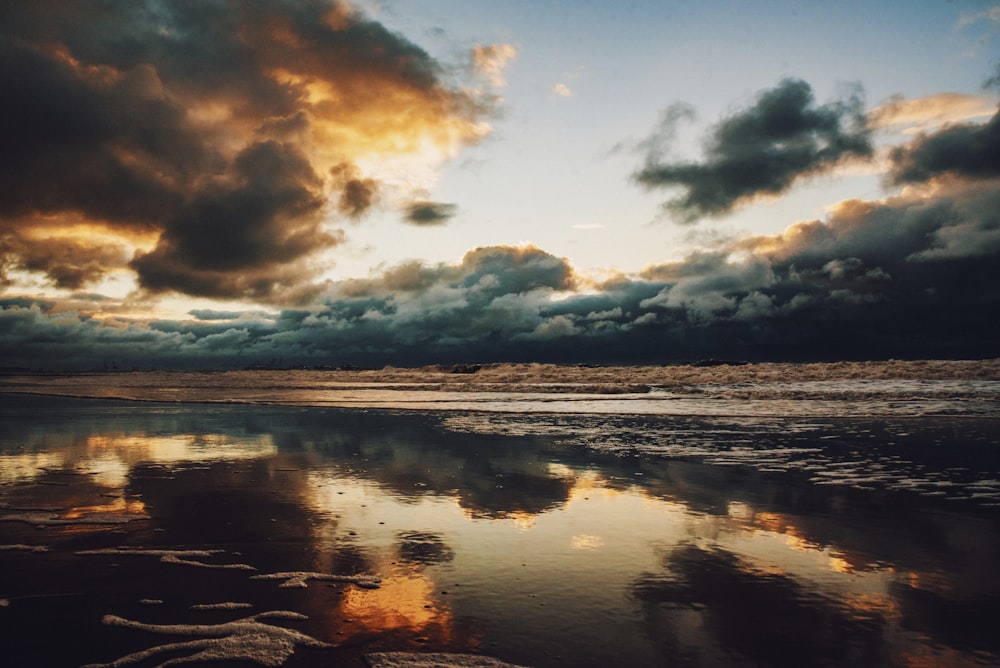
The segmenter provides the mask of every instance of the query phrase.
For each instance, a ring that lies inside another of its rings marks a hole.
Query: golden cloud
[[[490,84],[497,88],[505,87],[507,83],[504,74],[504,70],[510,61],[516,57],[518,52],[516,47],[510,44],[497,44],[493,45],[479,45],[474,48],[472,53],[474,66],[477,73],[487,79]]]
[[[945,125],[968,121],[985,120],[994,115],[997,109],[997,100],[991,97],[968,95],[953,93],[942,93],[913,99],[896,98],[869,111],[867,115],[870,124],[875,128],[894,129],[903,134],[914,134],[930,131]]]
[[[340,244],[344,232],[330,227],[331,214],[356,219],[385,198],[405,201],[431,184],[439,164],[489,133],[492,97],[445,79],[445,68],[419,47],[345,4],[333,1],[307,4],[231,5],[222,14],[209,5],[156,5],[149,1],[117,5],[104,12],[79,12],[75,6],[18,4],[0,12],[0,36],[13,37],[0,48],[0,82],[13,82],[10,122],[20,130],[4,156],[6,167],[0,175],[0,230],[5,230],[5,266],[44,274],[53,283],[77,286],[98,281],[110,268],[121,268],[123,251],[138,252],[131,266],[145,290],[221,297],[274,299],[309,278],[319,252]],[[476,74],[496,83],[516,50],[507,44],[476,48]],[[88,250],[84,223],[104,229],[100,244],[117,252]],[[22,243],[44,229],[54,241],[38,247]],[[56,258],[74,253],[90,258],[78,266]]]

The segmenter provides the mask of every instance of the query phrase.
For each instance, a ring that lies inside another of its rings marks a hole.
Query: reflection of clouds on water
[[[445,491],[412,488],[405,497],[395,491],[400,482],[387,483],[382,460],[374,460],[360,444],[358,454],[349,461],[365,460],[378,474],[376,481],[332,476],[327,471],[309,476],[314,492],[312,499],[314,511],[319,517],[332,518],[332,524],[321,523],[316,526],[319,551],[316,562],[319,567],[337,572],[353,569],[370,561],[375,564],[381,578],[379,588],[345,588],[335,607],[327,606],[315,614],[326,616],[337,637],[347,642],[375,636],[395,639],[406,646],[415,639],[429,646],[449,646],[474,647],[478,641],[474,630],[454,615],[449,596],[435,580],[435,567],[452,564],[457,551],[445,541],[445,532],[411,529],[415,522],[460,523],[456,528],[467,526],[468,518],[454,501],[445,501]],[[398,452],[404,462],[409,461],[412,453]],[[354,554],[357,564],[346,563]],[[399,470],[408,471],[410,466],[405,465]]]
[[[121,487],[108,487],[99,480],[99,476],[85,474],[76,469],[50,468],[36,469],[28,476],[14,484],[1,486],[0,521],[18,521],[46,527],[72,527],[82,530],[87,524],[92,527],[120,525],[137,520],[150,519],[142,500],[134,495],[123,495]]]
[[[82,473],[93,476],[94,483],[110,488],[118,488],[126,485],[131,468],[129,464],[123,461],[115,453],[94,453],[87,460],[78,462],[77,467]]]
[[[571,545],[573,549],[580,550],[595,550],[601,548],[604,544],[604,539],[600,536],[584,534],[579,535],[574,535],[571,540]]]
[[[24,452],[15,454],[0,454],[0,483],[5,485],[16,483],[32,481],[42,475],[46,469],[52,469],[63,468],[63,457],[56,453],[48,452]]]
[[[300,443],[323,455],[329,471],[310,474],[328,498],[321,505],[330,505],[339,489],[333,481],[337,476],[352,477],[356,471],[404,498],[443,497],[455,498],[471,517],[502,518],[536,514],[559,507],[567,500],[572,481],[551,472],[547,461],[537,456],[538,447],[547,445],[524,439],[510,439],[492,434],[480,434],[475,437],[439,430],[435,421],[424,416],[393,416],[339,412],[315,414],[315,422],[302,426],[299,432]],[[326,476],[328,485],[319,480]]]
[[[649,665],[666,653],[679,665],[743,660],[779,664],[783,661],[887,663],[927,655],[927,663],[968,661],[972,651],[997,652],[977,614],[998,618],[995,564],[1000,544],[992,509],[969,503],[814,484],[821,471],[861,474],[872,460],[889,469],[918,464],[925,469],[913,482],[968,478],[964,490],[984,494],[995,488],[981,470],[993,460],[972,458],[992,433],[973,421],[866,424],[849,420],[719,420],[541,416],[455,416],[246,407],[130,407],[119,414],[112,403],[103,420],[65,418],[31,429],[13,420],[29,451],[53,447],[60,455],[28,478],[0,487],[0,517],[79,519],[136,515],[149,520],[132,526],[85,527],[75,535],[0,522],[3,561],[38,564],[39,577],[20,591],[1,591],[7,601],[49,590],[45,579],[62,560],[121,566],[91,570],[116,592],[131,585],[110,582],[127,570],[170,585],[126,591],[132,609],[110,609],[124,617],[156,615],[153,621],[218,616],[205,601],[250,601],[257,611],[288,607],[310,616],[309,635],[383,647],[484,648],[499,638],[503,655],[540,656],[557,642],[575,653],[565,664],[596,665],[607,658]],[[157,443],[199,443],[206,460],[153,461],[141,453]],[[159,566],[157,558],[176,564],[259,568],[273,583],[250,583],[248,573]],[[80,579],[71,568],[59,570],[60,591],[75,591]],[[378,572],[381,588],[365,589],[349,579]],[[104,560],[68,556],[67,544],[104,556]],[[166,602],[152,610],[133,603],[146,595]],[[608,658],[599,651],[618,642],[633,645]],[[13,548],[38,542],[53,548],[46,554]],[[949,470],[951,459],[968,458],[966,472]],[[135,448],[135,462],[114,453]],[[190,646],[193,657],[215,646]]]
[[[336,613],[350,622],[342,626],[340,633],[353,636],[375,633],[401,637],[420,638],[421,642],[445,645],[457,642],[467,648],[474,646],[479,640],[456,619],[446,591],[441,591],[433,576],[427,572],[429,567],[448,563],[455,558],[455,552],[438,533],[414,530],[402,530],[393,533],[393,553],[384,558],[392,558],[389,574],[382,578],[381,586],[377,591],[356,589],[346,592]]]
[[[196,467],[175,467],[168,478],[157,468],[143,465],[134,467],[130,476],[129,491],[139,494],[155,510],[158,527],[185,544],[206,545],[275,541],[302,541],[312,535],[313,529],[305,500],[308,493],[303,476],[296,473],[275,471],[286,467],[287,462],[279,458],[212,462]]]
[[[460,433],[483,436],[499,433],[540,440],[545,439],[587,447],[598,453],[662,460],[693,460],[720,467],[749,467],[765,473],[787,473],[806,477],[814,485],[912,493],[928,498],[942,497],[951,500],[970,500],[982,506],[1000,507],[1000,448],[999,423],[951,418],[886,421],[846,417],[826,420],[805,420],[774,418],[699,418],[685,417],[521,415],[478,413],[450,415],[441,422],[447,429]]]
[[[904,505],[894,518],[892,508],[840,509],[824,504],[822,493],[793,494],[794,503],[773,496],[765,502],[758,491],[756,503],[738,499],[684,515],[684,540],[660,542],[662,571],[646,573],[632,583],[632,593],[640,603],[652,637],[660,638],[664,652],[676,653],[696,662],[710,661],[705,648],[716,647],[772,665],[813,665],[827,661],[861,664],[923,660],[932,665],[965,665],[970,651],[994,661],[998,657],[993,622],[1000,613],[994,558],[1000,548],[993,523],[957,513],[923,515]],[[717,498],[745,493],[746,481],[728,487],[721,477],[705,476],[697,483]],[[913,641],[915,629],[933,640],[930,647]],[[687,488],[697,498],[695,487]]]
[[[277,449],[268,435],[254,435],[246,434],[239,437],[218,433],[189,433],[168,435],[160,434],[93,434],[84,440],[88,461],[99,459],[116,461],[127,468],[139,464],[172,464],[251,459],[277,455]]]
[[[983,591],[950,592],[915,586],[914,582],[901,579],[893,582],[890,592],[898,605],[902,624],[908,629],[933,637],[940,644],[956,650],[966,651],[971,650],[982,656],[984,664],[995,665],[1000,662],[1000,653],[997,648],[997,621],[1000,617],[1000,596],[987,588]]]
[[[406,562],[427,565],[444,563],[454,559],[454,551],[447,545],[438,533],[410,530],[397,533],[399,558]]]
[[[864,574],[840,570],[834,561],[829,566],[840,577],[826,576],[792,555],[797,551],[823,552],[819,549],[790,545],[787,551],[764,557],[737,541],[724,541],[664,546],[661,571],[643,574],[632,583],[632,594],[640,604],[651,636],[660,639],[663,652],[704,661],[704,648],[713,647],[769,665],[814,665],[832,662],[865,665],[927,661],[934,665],[965,665],[970,650],[985,659],[997,657],[994,620],[1000,612],[997,594],[987,591],[974,594],[921,587],[922,578],[935,579],[935,573],[899,572],[890,567]],[[914,631],[935,639],[930,647],[913,641]]]
[[[431,578],[418,571],[404,569],[382,579],[382,587],[377,590],[353,589],[346,591],[337,609],[330,611],[331,621],[339,626],[339,634],[347,641],[354,637],[364,637],[376,634],[385,638],[394,638],[408,646],[416,637],[420,643],[430,647],[457,646],[472,649],[482,642],[475,630],[475,624],[458,619],[453,608]]]
[[[110,489],[126,486],[136,466],[164,466],[167,475],[173,467],[219,461],[260,459],[276,455],[278,450],[269,432],[256,429],[252,421],[215,420],[212,410],[195,411],[183,406],[153,408],[142,410],[131,404],[105,403],[98,408],[85,400],[3,396],[3,450],[0,454],[0,483],[28,482],[48,479],[50,483],[74,482],[73,477],[87,476],[95,485]]]
[[[676,653],[690,658],[697,657],[700,646],[719,646],[736,655],[769,665],[816,665],[826,662],[872,665],[882,659],[882,619],[858,617],[854,612],[815,594],[786,574],[761,572],[753,562],[719,548],[705,549],[691,545],[681,545],[664,555],[662,573],[642,575],[633,583],[632,592],[643,608],[651,636],[661,638],[665,655]],[[678,632],[671,614],[672,609],[694,610],[702,638],[694,638]]]

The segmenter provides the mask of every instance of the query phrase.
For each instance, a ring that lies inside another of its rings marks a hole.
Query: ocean
[[[164,665],[168,662],[225,660],[227,665],[304,666],[408,665],[429,653],[444,665],[609,666],[1000,665],[1000,575],[1000,360],[795,364],[715,364],[663,367],[600,367],[511,364],[368,370],[279,370],[0,375],[0,617],[5,627],[5,666]]]

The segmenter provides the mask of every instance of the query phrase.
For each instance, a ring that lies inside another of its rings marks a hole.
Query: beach
[[[106,668],[215,664],[235,668],[628,668],[1000,667],[1000,226],[1000,5],[982,0],[859,3],[735,2],[472,2],[468,0],[49,1],[0,1],[0,86],[6,91],[0,147],[0,666]]]
[[[823,371],[736,367],[617,371],[576,367],[548,375],[507,368],[351,372],[291,371],[8,376],[0,380],[0,610],[9,665],[159,665],[170,660],[230,660],[226,665],[361,666],[432,653],[449,653],[457,666],[471,655],[523,666],[603,666],[1000,665],[993,623],[1000,611],[1000,420],[994,362],[823,367]]]

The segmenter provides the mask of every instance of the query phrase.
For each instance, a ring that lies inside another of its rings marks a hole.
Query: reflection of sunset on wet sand
[[[89,461],[112,457],[126,466],[141,463],[186,464],[201,461],[213,461],[229,459],[257,458],[276,454],[277,450],[266,436],[255,438],[246,436],[236,439],[226,434],[185,434],[145,436],[122,435],[113,436],[91,436],[85,441]]]
[[[1000,544],[994,512],[970,498],[957,505],[914,494],[924,505],[903,504],[903,492],[886,493],[877,506],[865,490],[814,485],[807,477],[711,462],[711,457],[683,459],[608,452],[595,442],[619,423],[517,418],[531,433],[516,435],[466,431],[452,416],[271,407],[93,403],[24,397],[5,408],[5,476],[0,492],[0,560],[5,576],[0,582],[5,619],[16,628],[15,656],[28,657],[35,627],[60,610],[75,643],[44,650],[50,664],[98,664],[137,653],[148,657],[177,645],[150,635],[160,624],[193,636],[177,642],[213,656],[230,641],[211,639],[255,615],[288,610],[270,622],[311,640],[277,654],[288,666],[362,665],[362,655],[378,652],[477,652],[525,666],[682,665],[811,665],[822,661],[927,665],[943,661],[962,666],[999,654],[991,632],[976,620],[992,613],[1000,592],[993,568]],[[700,451],[742,446],[747,433],[763,440],[767,424],[736,430],[731,420],[704,424]],[[832,471],[841,451],[795,441],[817,427],[810,422],[771,437],[770,452],[786,438],[816,466],[825,451]],[[698,433],[688,420],[634,423],[648,433]],[[953,424],[973,442],[994,438],[989,422]],[[845,425],[823,431],[846,443],[864,444],[867,432]],[[965,621],[960,629],[942,621],[941,609]],[[129,647],[107,647],[112,629]],[[985,479],[982,471],[969,472],[974,487]],[[911,422],[905,434],[931,429]],[[908,457],[915,467],[920,452],[911,447]]]
[[[473,649],[478,643],[468,632],[462,634],[451,609],[431,579],[424,577],[417,571],[385,577],[379,590],[352,590],[347,592],[339,609],[333,613],[340,616],[338,635],[362,635],[371,637],[381,634],[395,634],[417,639],[420,643],[431,643],[436,646],[461,646]]]

